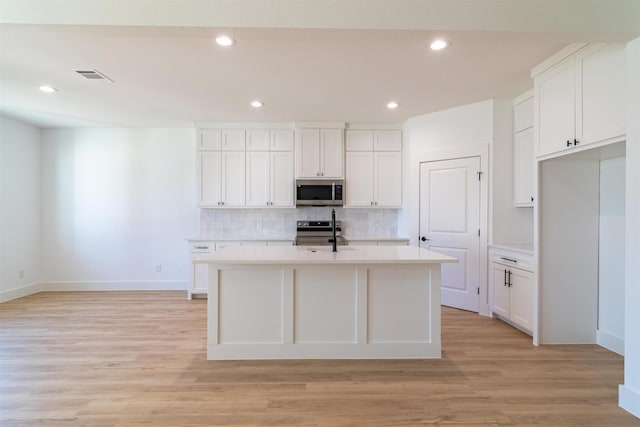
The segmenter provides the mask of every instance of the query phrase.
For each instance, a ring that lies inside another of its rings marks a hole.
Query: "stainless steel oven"
[[[333,240],[332,225],[331,221],[308,220],[304,221],[297,221],[297,226],[296,245],[301,246],[327,246],[332,245]],[[348,244],[346,240],[342,235],[342,225],[341,221],[336,221],[336,239],[337,245],[343,246]]]
[[[344,197],[344,180],[296,180],[296,206],[342,206]]]

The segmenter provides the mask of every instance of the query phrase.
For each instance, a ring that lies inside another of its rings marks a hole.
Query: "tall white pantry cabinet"
[[[602,263],[618,265],[624,271],[624,245],[614,253],[600,251],[599,221],[606,212],[601,212],[600,201],[603,195],[610,192],[624,196],[624,189],[603,187],[601,179],[601,162],[609,159],[624,158],[626,134],[626,54],[624,45],[586,44],[572,44],[532,70],[534,81],[534,142],[536,162],[534,170],[538,201],[534,203],[534,242],[535,262],[538,267],[535,318],[533,327],[534,343],[597,343],[619,353],[623,351],[624,333],[608,337],[600,328],[598,311],[619,312],[624,310],[624,295],[618,295],[610,302],[599,298],[598,289],[609,286],[608,278],[599,276],[599,267]],[[602,310],[602,304],[607,304],[607,310]],[[619,238],[624,240],[624,230]]]

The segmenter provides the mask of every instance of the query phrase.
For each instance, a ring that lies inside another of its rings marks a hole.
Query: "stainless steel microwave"
[[[296,180],[296,206],[342,206],[344,194],[344,180]]]

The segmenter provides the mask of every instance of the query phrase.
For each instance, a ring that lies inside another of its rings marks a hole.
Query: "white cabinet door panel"
[[[293,130],[285,129],[283,130],[271,130],[270,137],[270,151],[294,151],[294,134]]]
[[[244,206],[245,202],[245,151],[238,152],[230,151],[228,152],[222,152],[222,203],[227,207],[231,207]]]
[[[379,151],[401,151],[401,130],[380,130],[374,132],[374,150]]]
[[[320,129],[321,145],[321,151],[320,155],[321,163],[321,176],[327,178],[340,178],[344,176],[344,147],[341,129]]]
[[[374,169],[373,152],[347,152],[346,156],[347,168],[347,173],[345,181],[346,205],[353,207],[369,207],[373,205],[374,199],[373,189],[374,183]]]
[[[582,109],[581,113],[582,133],[580,144],[587,144],[625,134],[626,106],[625,86],[626,80],[626,60],[624,47],[617,45],[613,45],[604,48],[582,59]]]
[[[369,130],[346,130],[346,151],[373,151],[373,131]]]
[[[534,294],[533,289],[532,276],[529,272],[515,268],[510,268],[509,271],[511,273],[509,278],[511,286],[509,287],[510,293],[509,305],[510,311],[510,318],[512,322],[529,331],[533,331],[533,304]]]
[[[374,180],[375,184],[374,205],[381,207],[400,207],[402,204],[402,183],[401,156],[401,152],[374,152]]]
[[[269,130],[255,130],[247,130],[246,135],[246,151],[268,151],[270,143],[270,137]]]
[[[515,134],[514,139],[514,205],[524,207],[529,206],[533,206],[534,182],[533,133],[533,128],[529,128]]]
[[[538,105],[538,155],[550,154],[567,148],[567,140],[571,143],[576,136],[575,131],[576,79],[575,61],[571,60],[561,64],[536,81]]]
[[[294,207],[294,165],[293,152],[284,152],[270,152],[270,197],[272,206],[285,207]]]
[[[222,200],[221,193],[221,153],[218,151],[207,151],[199,153],[199,158],[200,162],[199,166],[200,170],[200,193],[199,198],[201,206],[218,206],[220,201]]]
[[[199,150],[221,150],[221,130],[202,130],[200,133]]]
[[[299,177],[303,177],[316,178],[320,176],[320,135],[318,129],[304,129],[296,131],[296,175]]]
[[[235,129],[231,130],[222,130],[222,150],[227,150],[236,151],[245,150],[245,130]]]
[[[265,207],[269,206],[269,152],[246,152],[246,206]]]
[[[491,270],[490,275],[493,295],[492,300],[492,311],[497,314],[507,319],[509,318],[509,303],[510,293],[507,280],[507,267],[499,264],[491,263]]]

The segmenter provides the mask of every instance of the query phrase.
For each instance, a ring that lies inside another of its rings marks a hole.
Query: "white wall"
[[[625,366],[624,385],[620,385],[619,400],[619,405],[640,418],[640,328],[636,327],[640,324],[640,167],[640,100],[640,37],[627,44],[627,132],[626,155],[627,162],[626,173],[625,221],[626,227],[625,258],[625,324],[629,326],[625,330]]]
[[[16,298],[39,290],[38,286],[41,279],[40,258],[41,260],[40,231],[40,134],[39,129],[0,115],[0,301]],[[23,271],[23,278],[19,277],[19,271]]]
[[[620,255],[625,253],[625,157],[600,161],[599,239],[598,322],[597,343],[620,354],[624,354],[624,257]]]
[[[489,241],[495,243],[533,243],[533,213],[531,208],[513,208],[513,100],[488,100],[476,103],[411,118],[404,125],[404,182],[405,203],[399,226],[401,234],[417,238],[415,224],[418,208],[418,183],[413,181],[411,170],[421,153],[433,153],[460,148],[486,146],[490,146],[490,156],[488,168],[484,164],[485,179],[489,179],[489,217],[494,219],[489,225]]]
[[[43,274],[49,284],[44,289],[146,289],[182,289],[186,287],[187,265],[185,237],[197,234],[199,219],[195,199],[195,135],[193,129],[50,129],[42,131],[42,194]],[[156,272],[156,265],[162,265],[162,272]]]

